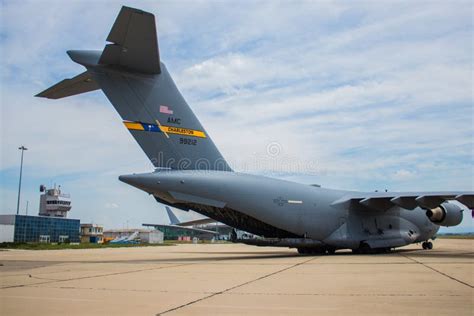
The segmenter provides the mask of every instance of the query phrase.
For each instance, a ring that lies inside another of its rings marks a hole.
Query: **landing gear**
[[[337,249],[331,248],[319,248],[303,247],[299,247],[301,248],[297,248],[298,253],[301,254],[319,255],[330,254],[334,254],[336,250]]]
[[[231,237],[230,238],[232,242],[235,242],[237,239],[237,233],[235,229],[233,229],[231,233]]]
[[[327,254],[331,255],[335,253],[336,251],[337,250],[333,248],[329,248],[326,250]]]
[[[306,248],[297,248],[298,253],[301,254],[306,254],[308,253],[308,249]]]
[[[352,249],[352,252],[355,254],[369,254],[374,252],[372,248],[366,243],[365,242],[361,242],[359,246],[360,247],[356,249]]]
[[[432,242],[426,241],[422,243],[422,248],[426,250],[430,250],[434,247],[433,246]]]
[[[375,248],[371,248],[366,242],[361,242],[359,248],[355,249],[351,249],[354,254],[380,254],[387,253],[391,252],[392,248],[390,247]]]
[[[297,249],[299,254],[312,254],[310,255],[319,254],[324,254],[325,252],[318,248],[302,247],[301,247]]]
[[[387,247],[383,248],[378,248],[376,249],[376,253],[380,254],[385,253],[389,253],[391,252],[391,248],[390,247]]]

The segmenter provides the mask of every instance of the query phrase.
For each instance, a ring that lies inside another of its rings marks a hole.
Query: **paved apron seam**
[[[471,285],[465,282],[453,277],[434,268],[426,264],[415,259],[402,254],[399,254],[402,256],[431,270],[441,275],[446,277],[459,283],[467,286],[471,288],[474,288],[474,286]]]
[[[97,275],[81,277],[65,279],[53,280],[55,279],[50,279],[50,281],[35,283],[31,284],[11,285],[13,286],[0,287],[0,289],[6,289],[24,287],[55,283],[62,282],[78,280],[95,278],[109,276],[119,275],[147,271],[164,269],[184,266],[196,264],[197,263],[190,263],[188,264],[182,264],[170,266],[163,266],[159,267],[127,271],[112,273]],[[31,275],[28,275],[32,278],[33,278],[42,279]]]
[[[252,280],[245,282],[223,290],[195,300],[178,306],[156,314],[156,316],[164,315],[165,314],[194,304],[208,299],[218,295],[220,295],[232,290],[261,280],[280,273],[314,260],[321,257],[314,257],[304,261],[276,271],[262,276]]]

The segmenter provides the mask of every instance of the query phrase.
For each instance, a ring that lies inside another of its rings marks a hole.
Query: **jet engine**
[[[441,205],[437,207],[432,209],[428,209],[426,212],[427,217],[434,223],[441,226],[455,226],[461,223],[463,216],[463,212],[462,208],[454,204],[448,203],[446,202],[441,204]]]

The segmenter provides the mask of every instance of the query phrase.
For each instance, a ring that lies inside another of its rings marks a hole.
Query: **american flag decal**
[[[160,105],[159,109],[160,113],[162,113],[166,114],[171,115],[173,114],[173,110],[169,109],[168,106]]]

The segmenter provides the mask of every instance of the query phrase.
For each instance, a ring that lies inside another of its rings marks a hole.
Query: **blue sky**
[[[21,212],[29,200],[30,214],[38,212],[39,184],[59,184],[74,198],[70,217],[102,224],[109,228],[140,225],[144,222],[167,222],[164,208],[147,195],[118,181],[119,174],[152,170],[152,166],[123,126],[118,115],[101,92],[53,101],[34,98],[35,94],[58,81],[82,72],[81,67],[68,59],[67,49],[102,49],[107,35],[122,4],[152,12],[156,16],[161,57],[185,97],[223,154],[237,170],[341,189],[406,191],[411,190],[473,190],[473,4],[469,1],[355,1],[281,1],[223,2],[219,1],[131,1],[126,3],[114,1],[2,1],[0,41],[1,63],[1,110],[0,213],[12,213],[15,209],[20,154],[17,149],[22,143],[30,149],[25,153],[24,177]],[[468,215],[461,226],[447,230],[473,231],[472,219]],[[269,155],[268,150],[277,146],[278,155]]]

